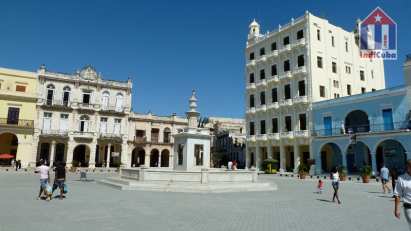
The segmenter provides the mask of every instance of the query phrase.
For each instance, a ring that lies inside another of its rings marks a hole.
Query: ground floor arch
[[[336,167],[344,165],[343,164],[342,158],[342,154],[341,150],[337,144],[333,143],[326,143],[326,144],[322,146],[320,153],[321,153],[321,168],[323,172],[331,172],[332,169]]]
[[[381,142],[377,145],[376,153],[377,165],[377,171],[379,171],[383,165],[384,165],[391,170],[390,171],[394,170],[398,173],[400,174],[404,172],[405,172],[407,156],[406,155],[406,151],[402,144],[398,141],[392,139],[388,139]]]
[[[132,152],[132,156],[131,165],[132,167],[136,167],[143,166],[145,163],[145,150],[143,148],[139,147],[135,148],[134,149]]]
[[[372,166],[371,159],[371,155],[369,147],[364,143],[360,141],[359,141],[352,143],[348,146],[346,154],[347,165],[347,169],[349,173],[357,173],[360,171],[363,166],[367,165]]]
[[[63,143],[57,143],[55,147],[55,154],[54,161],[57,162],[65,162],[65,153],[66,145]]]
[[[73,155],[72,167],[88,167],[90,155],[90,149],[87,145],[81,144],[74,148]]]
[[[164,149],[163,151],[162,149],[161,156],[161,167],[169,167],[169,165],[170,151],[168,149]]]
[[[10,166],[13,159],[18,160],[19,158],[17,155],[18,143],[18,139],[16,135],[12,133],[2,133],[4,134],[0,134],[0,154],[10,154],[8,155],[3,155],[3,158],[0,159],[0,166]]]
[[[159,167],[159,151],[157,149],[153,149],[152,151],[151,149],[150,156],[150,167]]]

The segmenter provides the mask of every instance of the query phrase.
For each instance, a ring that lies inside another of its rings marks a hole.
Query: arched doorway
[[[161,167],[169,167],[169,151],[168,149],[164,149],[163,151],[162,149],[161,156]]]
[[[65,144],[63,143],[58,143],[55,148],[55,156],[54,161],[57,162],[65,162]]]
[[[351,112],[346,116],[345,121],[345,132],[348,133],[367,132],[370,130],[370,125],[367,113],[363,111],[359,110],[356,110]]]
[[[4,155],[4,156],[0,161],[0,166],[10,166],[11,164],[12,159],[18,160],[17,154],[18,144],[18,140],[17,136],[11,133],[4,133],[0,135],[0,154],[11,154],[8,156]]]
[[[326,172],[330,172],[334,167],[342,166],[343,165],[342,160],[342,154],[340,149],[339,146],[334,143],[326,143],[321,149],[321,165],[322,171]]]
[[[88,167],[88,164],[90,155],[90,151],[87,145],[79,145],[74,149],[73,154],[73,160],[72,165],[75,167]]]
[[[150,154],[150,167],[159,167],[159,161],[158,163],[159,157],[159,151],[157,149],[153,149]]]
[[[347,161],[347,168],[348,172],[353,173],[358,173],[364,165],[368,165],[371,166],[371,157],[370,150],[367,145],[362,142],[357,142],[350,144],[348,148],[347,149],[346,155]]]
[[[377,147],[377,152],[376,150],[377,158],[377,170],[379,171],[383,165],[384,165],[391,170],[394,169],[400,174],[405,172],[406,168],[406,159],[407,161],[406,153],[405,149],[401,143],[395,140],[389,139],[390,140],[385,140],[380,143]]]
[[[135,148],[132,152],[132,158],[131,165],[132,167],[136,167],[143,166],[145,163],[145,150],[142,148]]]

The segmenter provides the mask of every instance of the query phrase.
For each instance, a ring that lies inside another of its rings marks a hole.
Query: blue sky
[[[293,17],[301,16],[307,10],[316,15],[326,17],[330,22],[348,30],[353,30],[356,18],[364,18],[377,6],[382,7],[398,24],[399,61],[386,61],[385,67],[387,86],[395,86],[403,83],[402,66],[405,54],[411,53],[411,35],[409,31],[411,27],[411,1],[288,1],[213,1],[116,1],[112,0],[88,1],[26,1],[15,0],[1,2],[0,27],[0,66],[28,70],[36,70],[43,62],[50,70],[71,73],[87,64],[92,64],[106,78],[111,79],[126,80],[129,75],[133,78],[133,110],[139,112],[151,112],[161,115],[168,115],[174,112],[181,115],[187,110],[188,104],[187,100],[193,88],[198,91],[199,109],[203,116],[221,116],[244,117],[244,49],[250,21],[255,18],[260,22],[263,31],[272,30],[280,24],[285,24]]]

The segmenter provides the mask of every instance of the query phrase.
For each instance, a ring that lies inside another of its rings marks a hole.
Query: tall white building
[[[251,24],[245,51],[246,59],[246,110],[247,138],[246,163],[247,167],[254,166],[261,167],[262,160],[272,158],[279,160],[280,170],[287,171],[295,171],[301,162],[306,162],[314,157],[310,150],[311,106],[313,102],[372,91],[385,88],[384,69],[383,62],[379,60],[361,59],[359,55],[358,37],[355,32],[350,32],[331,24],[325,19],[318,17],[308,12],[283,26],[279,25],[277,30],[261,34],[259,24],[254,20]]]
[[[73,74],[67,74],[49,71],[43,66],[38,70],[39,86],[38,84],[37,116],[38,120],[35,125],[35,135],[34,150],[37,154],[37,160],[42,159],[50,163],[58,161],[66,162],[68,167],[116,167],[128,163],[128,119],[131,107],[131,92],[132,84],[130,79],[124,82],[105,80],[100,76],[92,66],[87,66]]]

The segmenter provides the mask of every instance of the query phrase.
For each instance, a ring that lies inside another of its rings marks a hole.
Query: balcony
[[[81,110],[89,110],[93,111],[98,109],[99,107],[99,105],[98,104],[88,103],[78,103],[78,108]]]
[[[268,82],[268,83],[272,83],[272,82],[276,83],[279,82],[279,78],[278,75],[276,75],[269,77]]]
[[[291,51],[291,46],[292,45],[288,44],[286,45],[282,48],[280,49],[280,53],[287,52]]]
[[[118,107],[114,105],[102,105],[100,111],[102,113],[106,113],[123,114],[125,112],[125,108],[123,107]]]
[[[318,137],[342,136],[350,136],[355,134],[360,136],[365,135],[369,135],[389,133],[407,132],[411,132],[411,122],[407,121],[403,121],[401,122],[386,123],[372,124],[368,124],[352,126],[345,127],[345,128],[341,127],[337,127],[326,129],[319,129],[311,131],[311,136]]]
[[[294,134],[295,137],[308,138],[309,136],[308,130],[298,130],[300,131],[295,131]]]
[[[281,106],[291,106],[293,103],[292,99],[283,99],[285,100],[281,100],[279,104]]]
[[[269,135],[268,133],[268,138],[271,140],[279,140],[280,138],[280,134],[278,133],[270,133]]]
[[[252,90],[256,89],[256,87],[255,83],[251,83],[247,84],[246,90],[247,89],[248,90]]]
[[[43,129],[42,128],[40,136],[41,134],[41,136],[54,137],[68,137],[68,131],[66,130],[55,130]]]
[[[293,101],[295,104],[299,104],[300,103],[304,104],[308,103],[308,97],[306,96],[298,96],[294,98]]]
[[[250,135],[248,136],[247,137],[247,141],[252,142],[256,142],[256,136],[254,135]]]
[[[305,38],[302,38],[298,40],[293,44],[293,47],[303,46],[307,45],[306,44]]]
[[[100,138],[110,139],[113,138],[121,138],[122,136],[122,134],[118,133],[100,133]]]
[[[71,102],[69,101],[57,100],[53,99],[53,100],[44,99],[40,99],[40,105],[46,108],[64,109],[71,109]]]
[[[263,80],[259,80],[261,81],[257,83],[256,85],[257,89],[259,87],[264,87],[268,84],[267,83],[265,79],[261,79]]]
[[[251,60],[246,64],[248,68],[249,67],[252,67],[256,65],[256,61],[255,60]]]
[[[255,107],[253,107],[249,108],[246,112],[248,114],[252,114],[256,113],[256,111]]]
[[[280,134],[280,138],[285,139],[290,139],[294,138],[294,132],[292,131],[288,131],[286,132],[281,132]]]
[[[272,57],[277,57],[279,52],[277,51],[279,50],[273,50],[275,51],[271,51],[271,53],[269,55],[270,59]]]
[[[267,135],[265,134],[258,134],[260,135],[256,135],[256,140],[259,141],[267,141],[268,139]]]
[[[16,129],[28,129],[33,130],[34,128],[34,121],[32,120],[14,119],[8,118],[0,118],[0,126],[1,128]]]
[[[265,105],[261,105],[256,108],[256,112],[265,112],[267,110],[267,106]]]
[[[307,70],[306,66],[299,66],[301,67],[296,67],[296,68],[293,73],[295,75],[302,75],[307,74]]]
[[[285,80],[293,78],[292,77],[291,71],[287,71],[282,75],[281,75],[279,79],[281,80]]]
[[[74,130],[73,135],[75,138],[89,139],[93,139],[94,135],[94,132],[79,131],[75,131]]]
[[[278,109],[279,107],[279,103],[277,102],[273,102],[268,105],[268,109]]]

